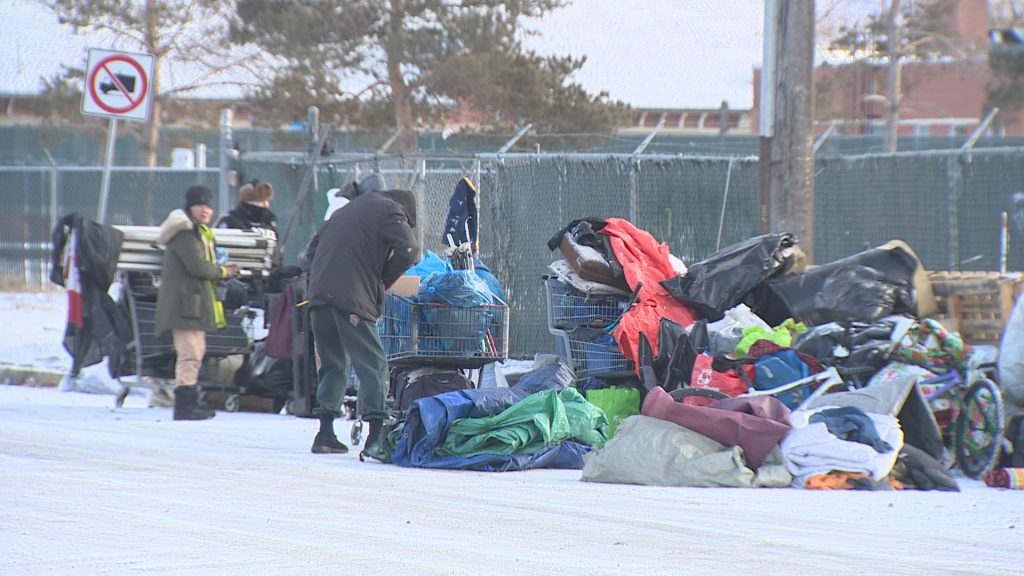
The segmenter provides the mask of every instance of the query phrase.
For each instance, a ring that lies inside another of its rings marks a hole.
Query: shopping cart
[[[156,389],[168,389],[173,387],[174,369],[176,356],[170,335],[156,335],[156,283],[160,280],[156,274],[147,272],[129,271],[120,273],[120,280],[132,330],[132,339],[128,346],[126,360],[122,365],[121,390],[116,399],[116,406],[122,406],[132,387]],[[204,359],[216,359],[236,355],[244,355],[250,351],[252,342],[251,325],[256,314],[246,308],[241,308],[225,315],[226,326],[221,330],[206,333],[206,350]],[[225,394],[224,409],[231,412],[239,410],[241,396],[251,394],[266,395],[268,391],[244,386],[227,385],[212,381],[205,377],[205,370],[197,386],[200,393],[214,392]],[[123,377],[134,374],[134,378],[130,379]]]
[[[469,369],[476,369],[490,363],[505,359],[508,354],[509,328],[507,304],[496,299],[496,304],[465,307],[436,303],[422,303],[410,298],[388,293],[385,299],[384,311],[378,322],[378,328],[386,357],[390,364],[398,366],[409,365]]]
[[[611,378],[633,376],[633,364],[623,355],[610,330],[630,305],[630,298],[605,294],[586,294],[554,277],[545,277],[544,284],[547,296],[548,331],[554,336],[556,354],[566,359],[573,368],[577,381],[592,377]]]

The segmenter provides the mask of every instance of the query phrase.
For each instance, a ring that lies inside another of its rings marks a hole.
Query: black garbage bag
[[[869,321],[889,315],[898,307],[902,310],[913,308],[913,300],[910,288],[906,281],[894,280],[888,278],[877,270],[866,266],[854,265],[836,270],[824,281],[821,291],[815,297],[814,302],[816,317],[823,321]]]
[[[845,328],[837,323],[832,322],[812,327],[800,335],[792,345],[793,349],[810,355],[825,363],[830,363],[836,352],[837,346],[845,346],[849,343]]]
[[[692,347],[698,352],[706,352],[712,348],[712,342],[708,331],[706,319],[700,319],[693,323],[689,330],[689,337]]]
[[[766,280],[789,271],[800,258],[796,236],[788,233],[771,233],[748,239],[725,248],[713,254],[704,260],[690,266],[686,274],[661,283],[673,297],[696,310],[704,317],[712,321],[721,320],[725,311],[741,303],[748,294]]]
[[[866,386],[873,376],[885,367],[890,361],[892,343],[886,340],[869,340],[869,341],[856,345],[849,351],[849,355],[837,362],[837,370],[846,382],[859,386]]]
[[[808,354],[816,358],[824,364],[836,367],[843,380],[851,384],[860,386],[864,385],[889,362],[893,345],[890,338],[895,323],[887,320],[878,320],[871,323],[856,322],[843,324],[832,322],[812,327],[797,338],[792,347],[799,352]]]
[[[877,295],[892,291],[892,306],[885,313],[918,315],[918,295],[915,289],[915,275],[921,264],[910,249],[897,245],[875,248],[823,265],[811,267],[799,273],[771,279],[758,286],[746,302],[755,313],[771,325],[777,325],[790,317],[810,325],[818,325],[834,320],[847,321],[876,319],[885,306],[879,306],[877,301],[856,295],[859,285]],[[836,300],[844,293],[855,296],[860,305],[855,311],[850,304]],[[830,290],[834,296],[819,304],[818,296],[831,278],[832,284]],[[869,277],[865,268],[872,270]]]

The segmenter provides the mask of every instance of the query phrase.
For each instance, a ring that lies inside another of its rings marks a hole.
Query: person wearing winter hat
[[[216,263],[214,236],[208,227],[213,215],[213,194],[207,186],[195,185],[187,190],[184,210],[178,209],[172,211],[159,228],[158,243],[164,247],[161,281],[158,292],[156,318],[156,336],[161,337],[170,331],[176,355],[173,420],[202,420],[214,417],[214,412],[199,405],[195,387],[206,348],[206,331],[219,329],[225,326],[223,309],[216,296],[216,281],[237,275],[237,266],[223,266]]]
[[[324,221],[328,221],[335,212],[343,207],[356,197],[356,186],[355,182],[350,182],[342,188],[333,188],[327,191],[328,206],[325,212]]]
[[[336,438],[332,422],[340,416],[350,369],[354,368],[359,381],[357,396],[359,416],[369,424],[369,434],[361,456],[388,461],[389,456],[382,447],[383,422],[388,415],[385,404],[388,373],[388,364],[377,329],[378,317],[383,307],[385,291],[419,258],[419,247],[412,228],[416,226],[416,203],[412,193],[404,190],[390,190],[359,195],[342,210],[335,212],[318,233],[318,247],[312,256],[307,293],[310,321],[317,351],[321,360],[315,414],[320,419],[320,428],[314,439],[311,450],[315,454],[344,453],[349,449]]]
[[[329,220],[333,213],[344,206],[349,202],[357,197],[370,192],[380,192],[386,189],[386,184],[383,176],[378,173],[372,173],[362,179],[357,185],[355,181],[348,182],[343,188],[333,188],[327,191],[328,208],[325,213],[324,221]]]
[[[275,240],[270,262],[272,271],[278,269],[283,263],[282,247],[277,242],[279,235],[277,225],[277,216],[269,207],[274,195],[274,188],[269,182],[254,180],[243,185],[239,190],[239,205],[222,215],[213,227],[248,230],[261,232],[264,236]],[[246,304],[260,308],[264,307],[264,302],[267,283],[263,278],[250,278],[243,282],[235,280],[228,283],[227,292],[223,302],[229,311]]]
[[[328,206],[325,212],[324,222],[326,223],[336,212],[353,200],[358,197],[371,192],[385,192],[385,181],[382,175],[376,173],[372,173],[361,180],[358,184],[354,181],[350,181],[341,188],[332,188],[327,191]],[[320,238],[319,230],[299,254],[298,264],[301,269],[308,273]]]

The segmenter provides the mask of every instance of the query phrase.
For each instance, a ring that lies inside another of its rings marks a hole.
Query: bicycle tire
[[[987,378],[982,377],[971,384],[963,397],[961,410],[955,425],[955,457],[957,465],[966,476],[976,480],[993,468],[998,461],[1004,429],[1002,398],[998,386]]]
[[[668,394],[677,402],[681,402],[688,397],[698,397],[709,398],[713,400],[717,400],[729,398],[729,396],[717,390],[708,388],[685,387],[673,390]]]

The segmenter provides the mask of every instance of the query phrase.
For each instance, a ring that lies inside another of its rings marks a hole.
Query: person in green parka
[[[205,332],[225,327],[223,307],[215,295],[217,281],[237,274],[237,267],[217,265],[213,233],[208,227],[213,215],[211,189],[202,185],[194,185],[187,190],[185,208],[172,211],[161,225],[158,241],[164,248],[162,272],[158,294],[156,318],[156,335],[161,336],[171,333],[176,354],[173,420],[202,420],[214,417],[214,411],[200,406],[195,388],[206,349]]]

